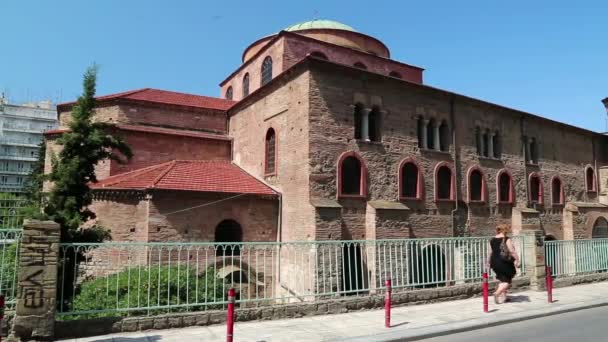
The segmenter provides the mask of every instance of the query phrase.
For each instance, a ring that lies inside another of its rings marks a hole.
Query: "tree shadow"
[[[126,336],[108,337],[102,339],[94,340],[96,342],[154,342],[161,341],[162,337],[158,335],[154,335],[156,336],[150,336],[130,337]]]
[[[507,302],[513,303],[530,302],[530,300],[529,296],[523,295],[518,295],[514,296],[510,296],[508,297],[509,301]]]

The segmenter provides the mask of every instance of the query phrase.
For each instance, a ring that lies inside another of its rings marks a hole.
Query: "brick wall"
[[[264,179],[283,195],[282,222],[282,237],[283,241],[314,239],[314,211],[309,202],[308,123],[308,74],[296,74],[292,80],[276,82],[262,91],[268,91],[267,95],[250,103],[244,103],[241,108],[237,108],[230,118],[230,136],[234,138],[234,162],[256,177],[264,178],[265,135],[270,126],[275,129],[277,140],[277,174]]]
[[[112,160],[111,165],[110,175],[114,175],[169,161],[178,159],[189,160],[230,160],[231,146],[231,142],[226,140],[217,140],[174,135],[145,132],[125,131],[119,131],[133,152],[133,158],[124,165]]]
[[[226,127],[227,121],[225,111],[177,106],[135,103],[131,102],[121,101],[122,102],[100,103],[95,110],[94,120],[103,122],[125,124],[139,124],[182,129],[202,131],[217,133],[226,133]],[[59,116],[60,128],[66,128],[71,118],[71,111],[60,111]]]
[[[112,241],[123,241],[144,242],[148,242],[148,209],[149,203],[143,194],[134,192],[122,193],[121,192],[109,193],[103,192],[106,196],[97,196],[89,208],[97,215],[96,223],[111,231]]]
[[[273,242],[277,240],[277,228],[278,204],[276,199],[267,199],[251,196],[247,196],[219,201],[235,195],[210,194],[186,192],[155,192],[150,200],[149,221],[149,242],[194,241],[215,241],[215,230],[218,224],[225,220],[233,220],[241,224],[243,235],[243,241],[252,242]],[[193,209],[173,214],[168,214],[187,208]],[[192,207],[203,206],[196,208]]]

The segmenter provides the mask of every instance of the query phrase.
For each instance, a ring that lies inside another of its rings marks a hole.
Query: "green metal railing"
[[[391,278],[394,290],[408,290],[481,282],[489,247],[488,238],[438,238],[434,239],[413,239],[362,241],[333,241],[261,243],[141,243],[61,244],[60,282],[61,289],[58,294],[58,313],[66,319],[123,315],[147,315],[170,312],[203,310],[221,307],[226,304],[227,288],[235,287],[237,291],[237,303],[242,306],[260,306],[281,303],[337,298],[345,296],[366,296],[382,290],[386,279]],[[523,256],[524,238],[514,238],[519,254]],[[524,259],[521,274],[525,275],[527,267]]]
[[[27,200],[20,198],[6,198],[0,197],[0,229],[21,229],[24,217],[23,216],[23,209],[27,204]]]
[[[0,229],[0,294],[6,295],[5,296],[6,309],[10,310],[14,309],[15,302],[16,302],[19,261],[20,244],[22,235],[22,230],[16,229]]]
[[[608,271],[608,239],[591,239],[589,240],[571,240],[547,241],[545,244],[545,257],[547,266],[551,267],[553,275],[557,277],[563,277],[602,272]]]

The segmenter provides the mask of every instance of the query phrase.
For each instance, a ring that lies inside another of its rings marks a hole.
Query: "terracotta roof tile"
[[[190,94],[163,90],[148,88],[144,88],[135,90],[95,97],[98,102],[119,99],[123,99],[135,101],[174,105],[221,110],[226,110],[237,102],[219,98]],[[70,107],[77,102],[66,102],[58,105],[58,107]]]
[[[135,189],[139,190],[148,189],[177,190],[204,192],[267,195],[276,196],[277,192],[229,161],[211,161],[177,160],[109,177],[91,185],[91,189]]]
[[[180,136],[215,140],[230,141],[233,139],[226,135],[208,133],[202,132],[168,128],[151,126],[135,125],[117,124],[113,126],[119,129],[119,130],[152,133]],[[43,133],[45,135],[56,135],[71,131],[68,129],[63,128],[63,129],[48,130]]]

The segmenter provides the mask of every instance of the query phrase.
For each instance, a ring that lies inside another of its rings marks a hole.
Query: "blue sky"
[[[149,87],[215,96],[219,95],[218,83],[239,66],[242,49],[259,37],[273,33],[291,24],[316,18],[333,19],[350,25],[360,31],[379,38],[390,47],[393,59],[424,67],[426,84],[522,110],[597,131],[605,131],[606,113],[600,100],[608,95],[608,2],[604,1],[432,1],[272,1],[100,0],[96,1],[78,0],[0,0],[1,49],[0,56],[0,88],[15,102],[48,98],[64,101],[72,100],[79,94],[83,70],[94,61],[101,66],[98,85],[98,95],[138,88]]]

